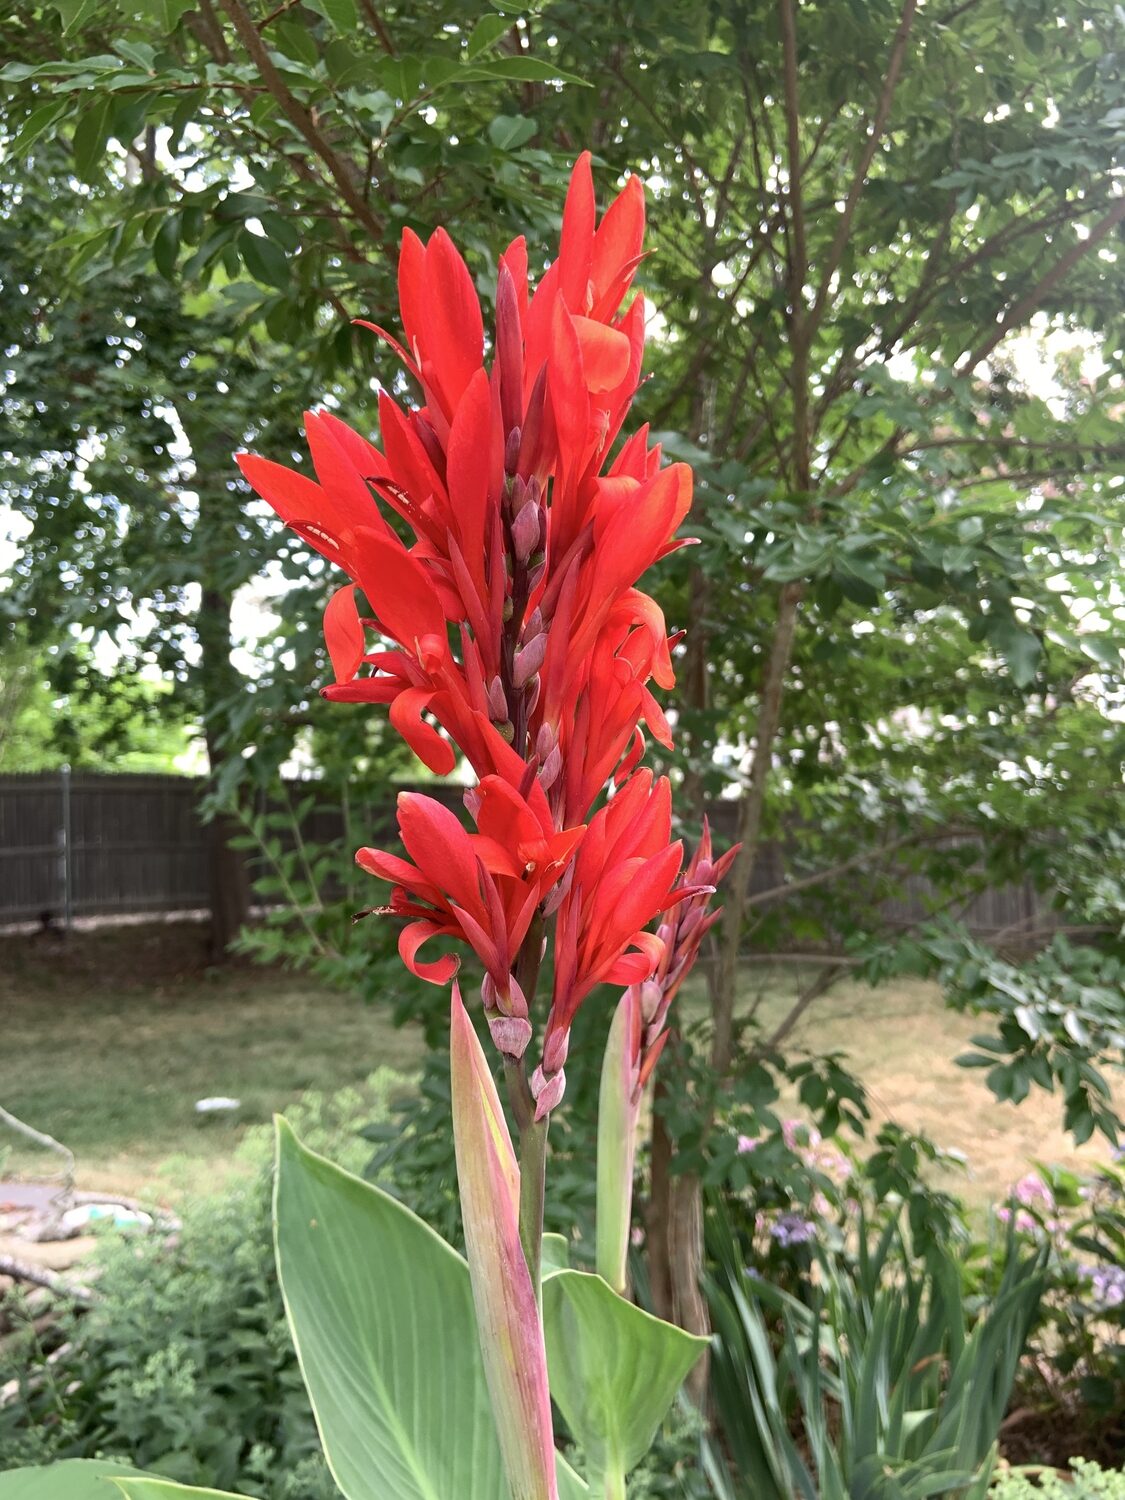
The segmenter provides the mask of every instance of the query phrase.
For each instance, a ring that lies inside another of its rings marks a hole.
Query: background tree
[[[642,410],[699,468],[698,549],[686,556],[669,617],[689,624],[680,769],[698,795],[733,786],[743,852],[733,876],[711,990],[710,1078],[719,1082],[788,1037],[740,1031],[736,986],[743,943],[815,955],[794,997],[794,1020],[847,972],[878,980],[906,968],[942,976],[952,1000],[996,1014],[990,1081],[1009,1099],[1033,1084],[1061,1086],[1075,1131],[1115,1127],[1100,1099],[1096,1060],[1120,1045],[1120,1013],[1104,1000],[1121,925],[1122,847],[1112,828],[1121,787],[1121,554],[1121,87],[1111,0],[950,0],[944,5],[757,0],[555,3],[529,9],[349,4],[249,8],[240,0],[139,9],[123,29],[101,0],[69,0],[59,9],[17,10],[19,63],[5,69],[13,162],[64,144],[113,210],[80,225],[68,245],[67,285],[156,268],[189,297],[178,311],[211,316],[209,339],[249,362],[294,348],[296,384],[340,392],[365,368],[344,315],[386,307],[399,227],[457,220],[487,294],[496,251],[510,230],[536,224],[536,193],[583,144],[595,145],[608,177],[639,168],[649,182],[657,251],[644,268],[657,342]],[[705,1321],[696,1290],[701,1202],[696,1164],[711,1105],[701,1092],[684,1133],[657,1120],[650,1260],[656,1299],[692,1327]],[[1003,973],[985,963],[955,919],[976,890],[1019,872],[1066,898],[1067,922],[1099,938],[1093,967],[1010,934]],[[885,903],[912,873],[926,876],[941,925],[903,933]],[[301,697],[311,654],[265,680],[279,686],[274,725],[316,715]],[[754,890],[764,844],[789,830],[791,852],[782,890]],[[315,591],[286,594],[285,628],[313,649]]]

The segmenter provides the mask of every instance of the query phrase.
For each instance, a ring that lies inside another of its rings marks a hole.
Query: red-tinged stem
[[[543,1230],[548,1120],[535,1121],[535,1101],[530,1089],[523,1059],[505,1058],[505,1073],[513,1115],[519,1132],[520,1184],[519,1223],[521,1242],[537,1298],[540,1290],[541,1247]],[[515,961],[515,976],[530,1006],[534,999],[543,953],[544,918],[538,913],[530,927]]]

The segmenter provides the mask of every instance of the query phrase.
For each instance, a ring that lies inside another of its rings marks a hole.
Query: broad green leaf
[[[33,110],[27,118],[11,146],[12,155],[18,156],[30,149],[33,144],[67,109],[67,102],[52,99]]]
[[[440,1500],[457,1492],[500,1499],[504,1483],[479,1357],[468,1272],[462,1259],[404,1206],[303,1148],[286,1124],[279,1121],[275,1221],[279,1277],[300,1363],[333,1475],[348,1500]]]
[[[538,126],[534,119],[518,116],[497,115],[489,124],[488,133],[491,143],[499,149],[513,151],[526,144],[536,133]]]
[[[288,266],[285,254],[273,241],[263,236],[256,235],[248,229],[243,229],[238,236],[238,250],[247,268],[256,280],[280,290],[287,290],[289,283]]]
[[[101,97],[82,112],[75,127],[73,139],[73,150],[76,171],[80,178],[89,181],[95,165],[103,153],[109,134],[111,103],[110,97]]]
[[[120,1463],[90,1460],[68,1460],[48,1466],[19,1468],[0,1474],[0,1500],[120,1500],[111,1482],[115,1476],[142,1477],[137,1470]]]
[[[165,279],[172,280],[177,262],[180,243],[180,221],[177,215],[169,214],[161,224],[153,242],[153,256],[157,269]]]
[[[117,1487],[128,1500],[247,1500],[247,1497],[224,1491],[191,1487],[164,1480],[149,1478],[135,1479],[119,1479],[115,1481]]]
[[[588,87],[588,81],[543,59],[523,56],[504,56],[466,64],[466,73],[479,78],[495,78],[535,82],[565,82]],[[461,78],[467,82],[465,73]]]
[[[708,1343],[656,1318],[617,1295],[600,1276],[576,1271],[559,1271],[543,1284],[543,1305],[551,1391],[576,1439],[587,1453],[593,1473],[625,1473],[634,1466],[648,1450],[683,1381]]]
[[[564,1235],[549,1232],[542,1235],[541,1248],[541,1275],[544,1279],[558,1271],[568,1269],[570,1264],[569,1243]]]
[[[54,0],[54,7],[58,12],[62,21],[65,34],[70,34],[81,24],[91,18],[99,6],[101,0]]]
[[[469,60],[473,59],[490,48],[507,32],[511,30],[512,22],[505,17],[496,15],[485,15],[480,18],[474,26],[468,40],[466,55]]]
[[[505,1500],[505,1485],[480,1353],[467,1262],[402,1204],[302,1147],[283,1120],[279,1122],[275,1220],[279,1278],[301,1367],[331,1470],[346,1500]],[[580,1500],[586,1486],[559,1460],[560,1500]]]
[[[344,35],[354,31],[358,23],[358,19],[355,0],[309,0],[310,8],[325,17],[337,32]]]

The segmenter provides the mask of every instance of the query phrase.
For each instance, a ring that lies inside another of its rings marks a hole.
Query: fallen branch
[[[54,1294],[83,1306],[93,1305],[94,1296],[90,1288],[74,1282],[59,1273],[38,1265],[8,1255],[0,1254],[0,1275],[8,1276],[13,1280],[41,1287],[50,1291]]]

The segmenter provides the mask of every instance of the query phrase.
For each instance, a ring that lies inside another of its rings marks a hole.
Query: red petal
[[[560,290],[570,310],[581,315],[587,311],[587,293],[590,280],[596,210],[594,189],[591,168],[591,154],[587,151],[580,155],[573,169],[564,209],[558,261]]]
[[[425,877],[449,893],[458,904],[479,913],[483,909],[478,880],[479,867],[470,836],[452,811],[434,799],[422,794],[403,792],[398,796],[397,813],[399,826],[404,846]]]
[[[420,921],[409,924],[400,934],[398,944],[399,953],[407,969],[418,977],[431,983],[441,985],[449,982],[460,968],[460,958],[450,954],[431,962],[418,962],[416,955],[421,946],[435,936],[452,935],[450,929],[431,922]]]
[[[415,652],[419,641],[428,635],[446,639],[445,617],[440,600],[424,568],[405,550],[397,539],[389,539],[370,531],[361,531],[356,538],[361,544],[360,562],[357,568],[358,580],[382,627],[408,651]]]
[[[425,248],[417,235],[411,229],[405,228],[401,242],[398,269],[398,291],[401,319],[409,349],[412,354],[422,329],[424,300],[424,288]]]
[[[363,659],[365,648],[364,630],[356,606],[354,585],[349,584],[335,590],[325,610],[323,624],[325,640],[337,683],[351,682]]]
[[[427,768],[437,775],[450,775],[455,768],[456,756],[452,746],[428,723],[420,716],[429,706],[434,693],[430,689],[408,688],[399,693],[391,702],[389,716],[392,725]]]
[[[573,320],[581,348],[584,374],[587,386],[591,391],[600,392],[616,389],[628,373],[632,352],[629,340],[624,334],[604,324],[582,316],[575,316]]]
[[[483,361],[483,321],[478,297],[467,266],[446,232],[439,227],[425,250],[426,299],[423,307],[424,357],[435,366],[446,406],[446,415],[451,419],[466,386]]]

